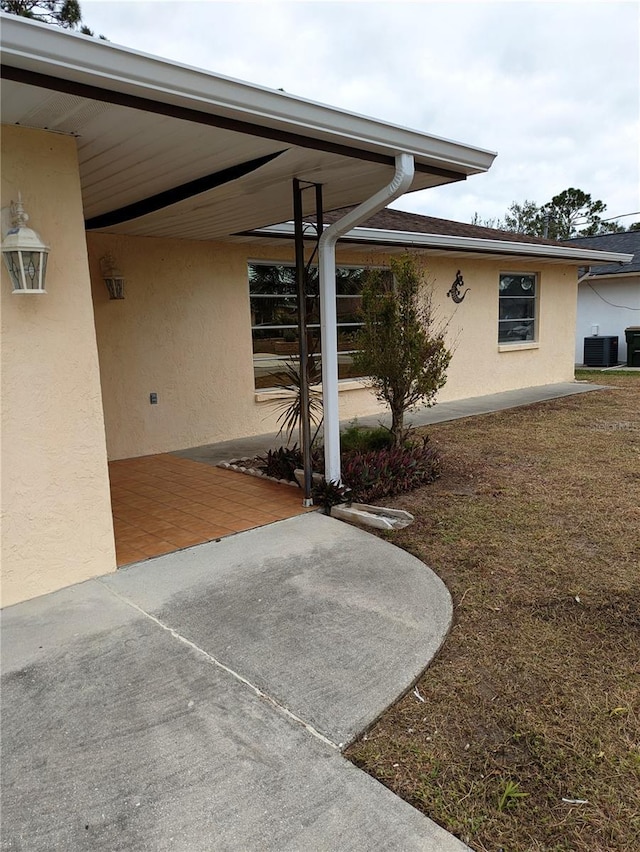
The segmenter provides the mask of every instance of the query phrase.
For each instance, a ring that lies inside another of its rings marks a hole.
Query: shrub
[[[342,432],[340,437],[342,453],[362,452],[366,452],[388,448],[392,447],[394,440],[391,431],[383,426],[373,427],[366,427],[358,426],[355,421],[349,425],[347,429]]]
[[[343,503],[351,502],[352,496],[351,491],[347,486],[323,479],[322,481],[314,485],[312,495],[315,504],[323,507],[325,514],[330,514],[331,507]]]
[[[343,480],[352,492],[354,501],[368,503],[418,488],[435,480],[440,474],[440,460],[438,452],[425,438],[422,443],[367,452],[345,455],[342,465]]]
[[[292,357],[283,369],[288,381],[281,386],[293,391],[293,397],[275,401],[275,409],[280,412],[277,419],[279,426],[279,434],[285,433],[287,442],[291,440],[297,427],[300,427],[303,409],[301,379],[301,375],[298,361]],[[315,386],[321,382],[321,367],[318,359],[309,358],[307,370],[307,382],[309,393],[309,418],[310,424],[316,427],[314,441],[323,419],[322,396]]]
[[[284,479],[288,481],[295,481],[294,471],[303,465],[302,454],[296,443],[292,448],[282,446],[275,450],[269,450],[266,456],[259,457],[257,467],[266,475],[278,479]]]
[[[366,503],[373,502],[418,488],[435,480],[440,474],[440,459],[437,451],[425,437],[422,442],[366,451],[351,451],[342,453],[342,476],[344,485],[338,486],[330,481],[314,486],[313,496],[316,503],[330,509],[332,505],[353,500]],[[256,467],[268,476],[295,482],[295,471],[303,466],[302,454],[296,443],[293,447],[279,447],[258,458]],[[322,450],[314,449],[312,453],[313,470],[319,472],[323,470]]]
[[[266,475],[278,479],[284,479],[288,481],[295,481],[295,469],[303,469],[303,461],[302,452],[296,443],[291,447],[282,446],[274,450],[269,450],[266,456],[258,457],[256,467]],[[322,451],[316,448],[312,448],[311,458],[313,471],[321,472],[324,464]]]
[[[444,386],[451,353],[445,345],[446,325],[438,328],[429,290],[418,257],[406,255],[390,261],[392,277],[379,270],[370,270],[364,284],[362,294],[362,325],[358,334],[353,360],[359,374],[363,375],[378,399],[388,405],[391,413],[391,429],[395,446],[400,446],[406,438],[404,423],[405,413],[419,404],[430,406],[434,404],[436,393]]]

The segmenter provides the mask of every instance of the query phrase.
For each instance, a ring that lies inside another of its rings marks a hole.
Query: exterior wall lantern
[[[2,253],[12,281],[14,294],[46,294],[45,285],[46,270],[49,247],[45,245],[37,233],[26,226],[29,216],[24,210],[20,194],[17,202],[12,202],[10,207],[11,225],[4,236],[2,243]]]
[[[110,300],[122,300],[125,298],[124,293],[124,287],[125,281],[124,277],[116,266],[113,256],[109,253],[101,258],[100,263],[102,276],[108,291]]]

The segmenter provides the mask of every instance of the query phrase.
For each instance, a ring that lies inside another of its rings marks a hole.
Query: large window
[[[291,383],[285,371],[287,365],[297,364],[298,346],[297,291],[294,265],[249,263],[249,278],[254,370],[256,389]],[[352,358],[356,337],[361,324],[361,293],[365,269],[350,267],[337,267],[336,274],[339,379],[354,377]],[[317,268],[312,268],[308,278],[306,308],[309,352],[319,367],[320,349],[320,325]]]
[[[537,308],[537,278],[536,274],[502,273],[499,279],[499,323],[498,342],[507,344],[536,340],[537,336],[536,322]]]

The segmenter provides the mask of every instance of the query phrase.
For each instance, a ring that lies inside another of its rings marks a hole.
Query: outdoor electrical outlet
[[[150,392],[150,404],[157,404],[158,402],[158,398],[157,393],[152,392],[151,394]]]

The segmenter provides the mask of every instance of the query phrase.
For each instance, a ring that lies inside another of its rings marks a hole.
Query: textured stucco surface
[[[471,256],[446,264],[448,274],[439,274],[440,264],[429,264],[437,278],[450,286],[457,267],[463,271],[465,283],[471,290],[455,311],[450,304],[445,307],[451,317],[449,335],[454,351],[447,384],[438,397],[442,402],[529,387],[570,381],[574,379],[573,346],[576,310],[577,274],[574,267],[557,264],[512,260],[478,260]],[[498,347],[498,332],[499,274],[509,272],[536,273],[538,277],[537,348]]]
[[[285,248],[126,237],[95,233],[88,237],[109,458],[115,459],[179,449],[278,430],[274,403],[255,398],[253,374],[247,263],[250,259],[292,260],[291,251]],[[441,320],[449,323],[448,338],[454,350],[448,381],[439,395],[441,402],[573,379],[576,276],[574,268],[557,265],[480,259],[469,257],[423,257],[435,295],[434,302]],[[497,342],[498,280],[501,271],[537,272],[539,276],[539,348],[499,351]],[[99,273],[99,258],[111,250],[126,278],[126,299],[110,303]],[[346,419],[375,413],[382,408],[367,389],[353,389],[340,393],[340,418]],[[458,307],[445,295],[460,268],[470,292]],[[339,252],[340,263],[385,263],[383,254]],[[158,405],[149,405],[149,393],[158,393]]]
[[[272,401],[257,399],[254,391],[247,264],[250,259],[292,260],[291,248],[122,237],[99,233],[85,235],[75,141],[59,134],[16,127],[2,128],[2,207],[6,207],[21,192],[33,226],[51,246],[46,296],[13,296],[4,265],[2,275],[2,605],[13,603],[116,569],[106,460],[173,450],[275,431],[277,414]],[[437,305],[454,351],[448,382],[438,399],[446,401],[571,380],[573,373],[576,300],[576,270],[561,265],[509,262],[454,256],[424,256]],[[539,347],[502,352],[497,345],[498,277],[501,270],[539,273]],[[111,250],[126,279],[126,300],[110,302],[100,275],[99,258]],[[340,393],[340,418],[348,419],[381,411],[381,406],[365,388]],[[471,292],[457,308],[445,295],[459,267]],[[340,250],[337,261],[350,264],[385,263],[384,254]],[[158,393],[158,405],[149,405],[151,392]]]
[[[2,262],[1,302],[2,314],[2,605],[8,605],[115,569],[115,561],[100,385],[75,141],[62,135],[14,127],[2,127],[2,208],[7,207],[21,193],[32,226],[51,247],[45,296],[12,295],[10,279]]]

